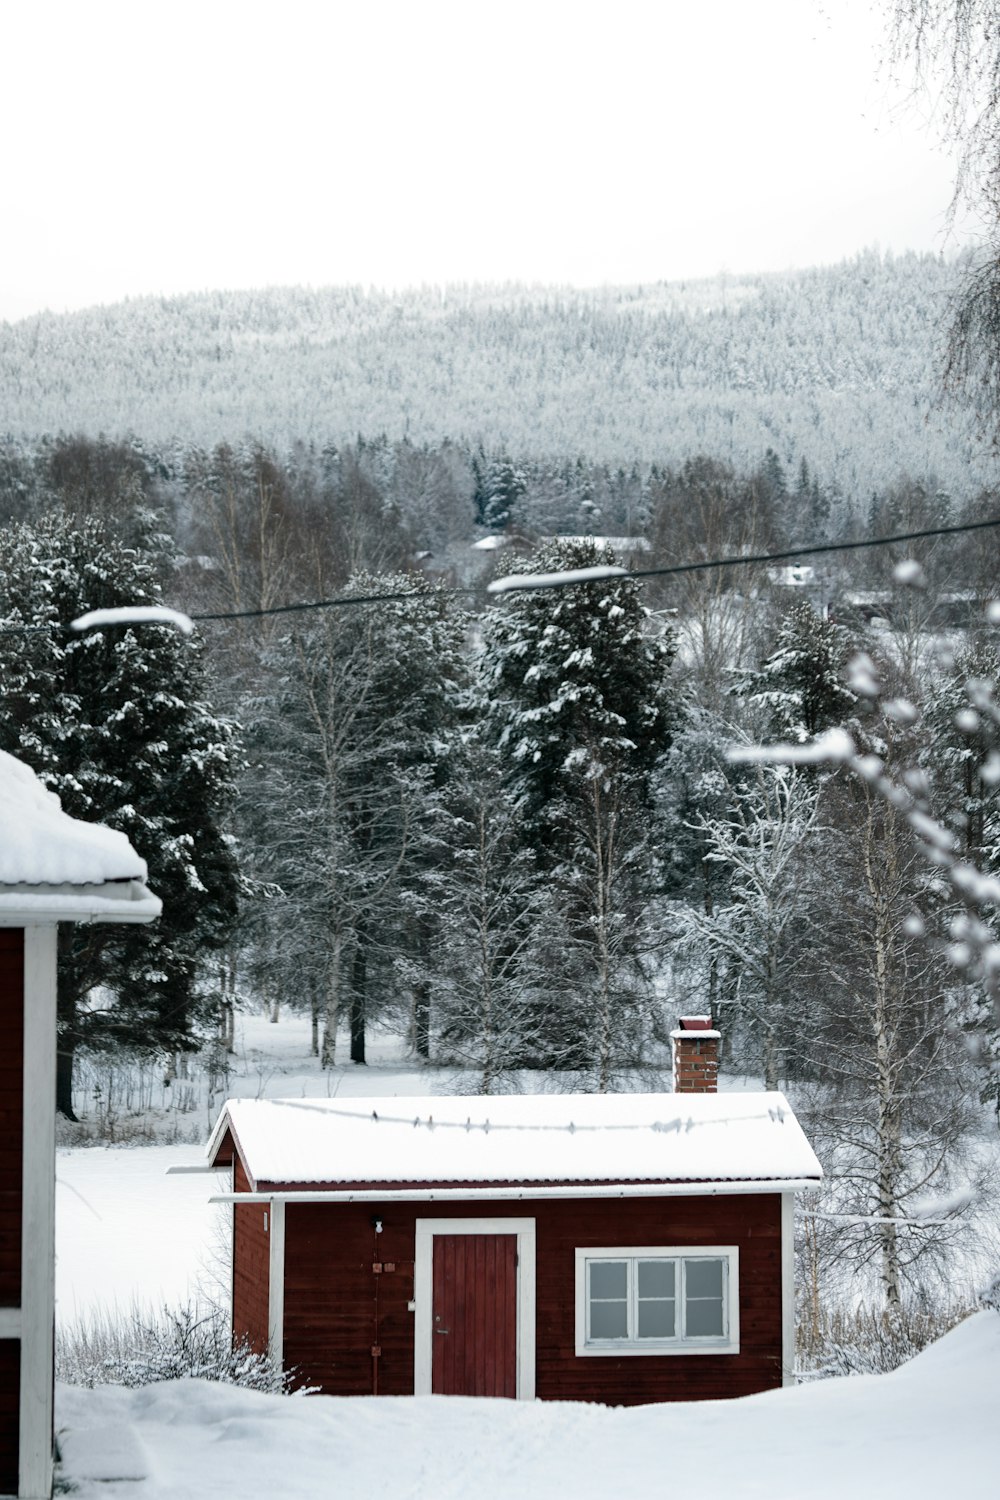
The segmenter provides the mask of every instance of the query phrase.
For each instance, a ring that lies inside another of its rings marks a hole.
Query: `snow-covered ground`
[[[182,1305],[228,1285],[226,1230],[222,1207],[209,1205],[210,1193],[228,1190],[228,1175],[166,1176],[168,1166],[197,1162],[202,1154],[197,1146],[82,1148],[58,1152],[56,1164],[56,1282],[57,1322],[63,1326],[116,1306],[126,1311],[133,1303],[156,1311],[164,1305]]]
[[[186,1500],[199,1494],[222,1500],[261,1495],[300,1500],[336,1493],[338,1500],[365,1500],[388,1491],[398,1500],[542,1500],[697,1494],[700,1500],[835,1500],[940,1499],[945,1492],[989,1493],[1000,1467],[1000,1429],[995,1419],[1000,1376],[1000,1315],[983,1312],[893,1375],[828,1381],[734,1402],[619,1409],[564,1403],[520,1403],[449,1398],[283,1398],[189,1380],[129,1390],[58,1388],[57,1411],[65,1480],[81,1500]],[[166,1176],[167,1166],[200,1162],[212,1112],[207,1097],[189,1115],[188,1144],[65,1148],[57,1158],[57,1316],[62,1326],[114,1306],[178,1304],[228,1287],[225,1211],[207,1203],[218,1182],[212,1175]],[[253,1016],[242,1018],[238,1060],[227,1089],[235,1097],[357,1096],[469,1092],[470,1082],[460,1074],[415,1066],[397,1041],[375,1042],[372,1066],[322,1073],[309,1055],[307,1022],[287,1016],[276,1026]],[[543,1074],[525,1078],[525,1089],[546,1086]]]
[[[62,1434],[63,1474],[81,1500],[192,1500],[245,1500],[251,1496],[280,1496],[282,1500],[369,1500],[384,1493],[398,1500],[609,1500],[613,1497],[697,1496],[699,1500],[897,1500],[940,1500],[943,1495],[989,1495],[1000,1472],[1000,1425],[996,1422],[1000,1367],[1000,1315],[982,1311],[894,1374],[824,1382],[735,1401],[619,1409],[579,1404],[445,1398],[377,1398],[275,1397],[197,1381],[172,1382],[136,1390],[58,1388],[57,1425]]]

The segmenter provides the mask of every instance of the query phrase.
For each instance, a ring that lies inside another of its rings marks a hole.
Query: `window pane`
[[[673,1298],[675,1294],[675,1282],[676,1266],[673,1260],[651,1260],[638,1262],[638,1295],[640,1299],[652,1297],[661,1298]]]
[[[627,1315],[627,1303],[623,1301],[591,1302],[590,1313],[590,1339],[624,1339],[628,1338]]]
[[[638,1338],[673,1338],[675,1334],[675,1304],[671,1299],[657,1301],[640,1301],[638,1305]]]
[[[723,1305],[721,1299],[688,1300],[686,1306],[686,1333],[688,1337],[722,1337],[724,1332]]]
[[[589,1263],[590,1277],[590,1295],[592,1299],[625,1299],[627,1295],[627,1262],[594,1261]]]
[[[685,1268],[687,1297],[692,1298],[708,1297],[721,1299],[723,1292],[723,1261],[718,1259],[687,1260]]]

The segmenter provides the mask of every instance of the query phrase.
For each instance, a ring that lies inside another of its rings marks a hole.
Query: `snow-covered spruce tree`
[[[847,629],[818,615],[805,599],[793,603],[780,619],[772,649],[757,669],[738,672],[731,691],[762,718],[762,734],[801,742],[844,720],[857,700],[846,683],[846,663],[852,648]]]
[[[111,541],[100,524],[53,519],[4,533],[0,574],[0,746],[31,764],[71,815],[123,830],[149,866],[150,885],[163,900],[163,917],[150,927],[67,926],[60,937],[58,1108],[71,1116],[73,1056],[78,1046],[182,1049],[191,1046],[210,999],[202,981],[207,953],[223,944],[235,918],[239,883],[233,849],[223,829],[237,755],[234,731],[203,699],[199,646],[167,626],[112,627],[80,635],[67,629],[69,622],[89,609],[160,602],[162,557]]]
[[[324,1067],[333,1065],[338,1023],[345,1010],[350,1017],[353,1061],[363,1062],[369,1003],[378,980],[381,994],[394,994],[393,964],[402,949],[419,958],[430,949],[436,917],[426,878],[441,854],[436,815],[441,788],[448,775],[451,733],[460,691],[464,622],[443,592],[407,575],[357,575],[348,582],[347,596],[375,596],[376,602],[326,611],[305,629],[276,641],[265,656],[264,692],[246,707],[253,763],[241,815],[257,852],[257,875],[278,885],[289,921],[270,957],[269,983],[291,996],[322,995]],[[413,994],[415,1031],[426,1036],[427,983]],[[379,596],[400,593],[409,597],[381,602]]]
[[[553,1037],[553,1048],[536,1059],[586,1068],[600,1089],[608,1088],[613,1069],[635,1042],[635,1025],[647,992],[643,965],[644,915],[655,884],[655,851],[649,836],[652,767],[669,742],[670,716],[665,682],[674,647],[668,636],[652,629],[636,584],[625,577],[505,596],[484,618],[483,684],[508,786],[523,803],[525,839],[561,898],[567,952],[586,955],[572,1035]],[[517,571],[548,573],[616,563],[613,552],[590,541],[554,541],[543,546]]]

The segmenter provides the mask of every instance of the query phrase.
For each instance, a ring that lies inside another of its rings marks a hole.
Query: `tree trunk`
[[[78,1117],[74,1113],[72,1096],[75,1047],[75,1041],[70,1035],[59,1037],[56,1061],[56,1111],[69,1121],[76,1122]]]
[[[320,1010],[318,994],[313,989],[310,1000],[311,1032],[311,1041],[310,1052],[312,1056],[319,1057],[319,1028]]]
[[[334,1066],[338,1023],[341,974],[341,940],[338,934],[333,940],[328,963],[325,1023],[321,1054],[321,1066],[324,1070]]]
[[[890,811],[885,830],[876,829],[869,800],[864,843],[865,877],[872,911],[872,965],[873,999],[871,1018],[876,1063],[877,1131],[877,1215],[886,1221],[879,1229],[882,1286],[887,1308],[898,1309],[901,1301],[901,1269],[897,1226],[899,1185],[902,1174],[902,1106],[899,1094],[898,1002],[895,991],[900,982],[896,969],[896,953],[889,892],[897,887],[897,832],[895,816]],[[882,865],[875,865],[875,848],[884,849]]]
[[[363,919],[359,919],[356,928],[356,942],[353,956],[350,1019],[350,1055],[352,1063],[364,1065],[366,1061],[365,1053],[366,1031],[366,992],[367,972],[366,925]]]
[[[430,1048],[430,988],[427,981],[420,980],[415,987],[413,1001],[413,1025],[414,1045],[417,1055],[425,1059],[429,1058]]]

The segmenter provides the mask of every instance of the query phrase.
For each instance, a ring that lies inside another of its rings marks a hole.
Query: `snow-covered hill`
[[[794,474],[803,456],[819,480],[863,501],[904,473],[936,481],[961,499],[991,475],[966,419],[937,405],[942,327],[958,267],[930,256],[881,257],[872,251],[834,267],[799,272],[592,291],[515,286],[415,290],[394,296],[358,288],[284,289],[138,300],[61,316],[47,314],[0,327],[0,431],[23,437],[62,431],[136,435],[148,443],[214,444],[252,436],[277,445],[339,443],[363,433],[430,443],[449,439],[527,458],[574,455],[600,462],[675,465],[700,453],[752,469],[771,447]]]

